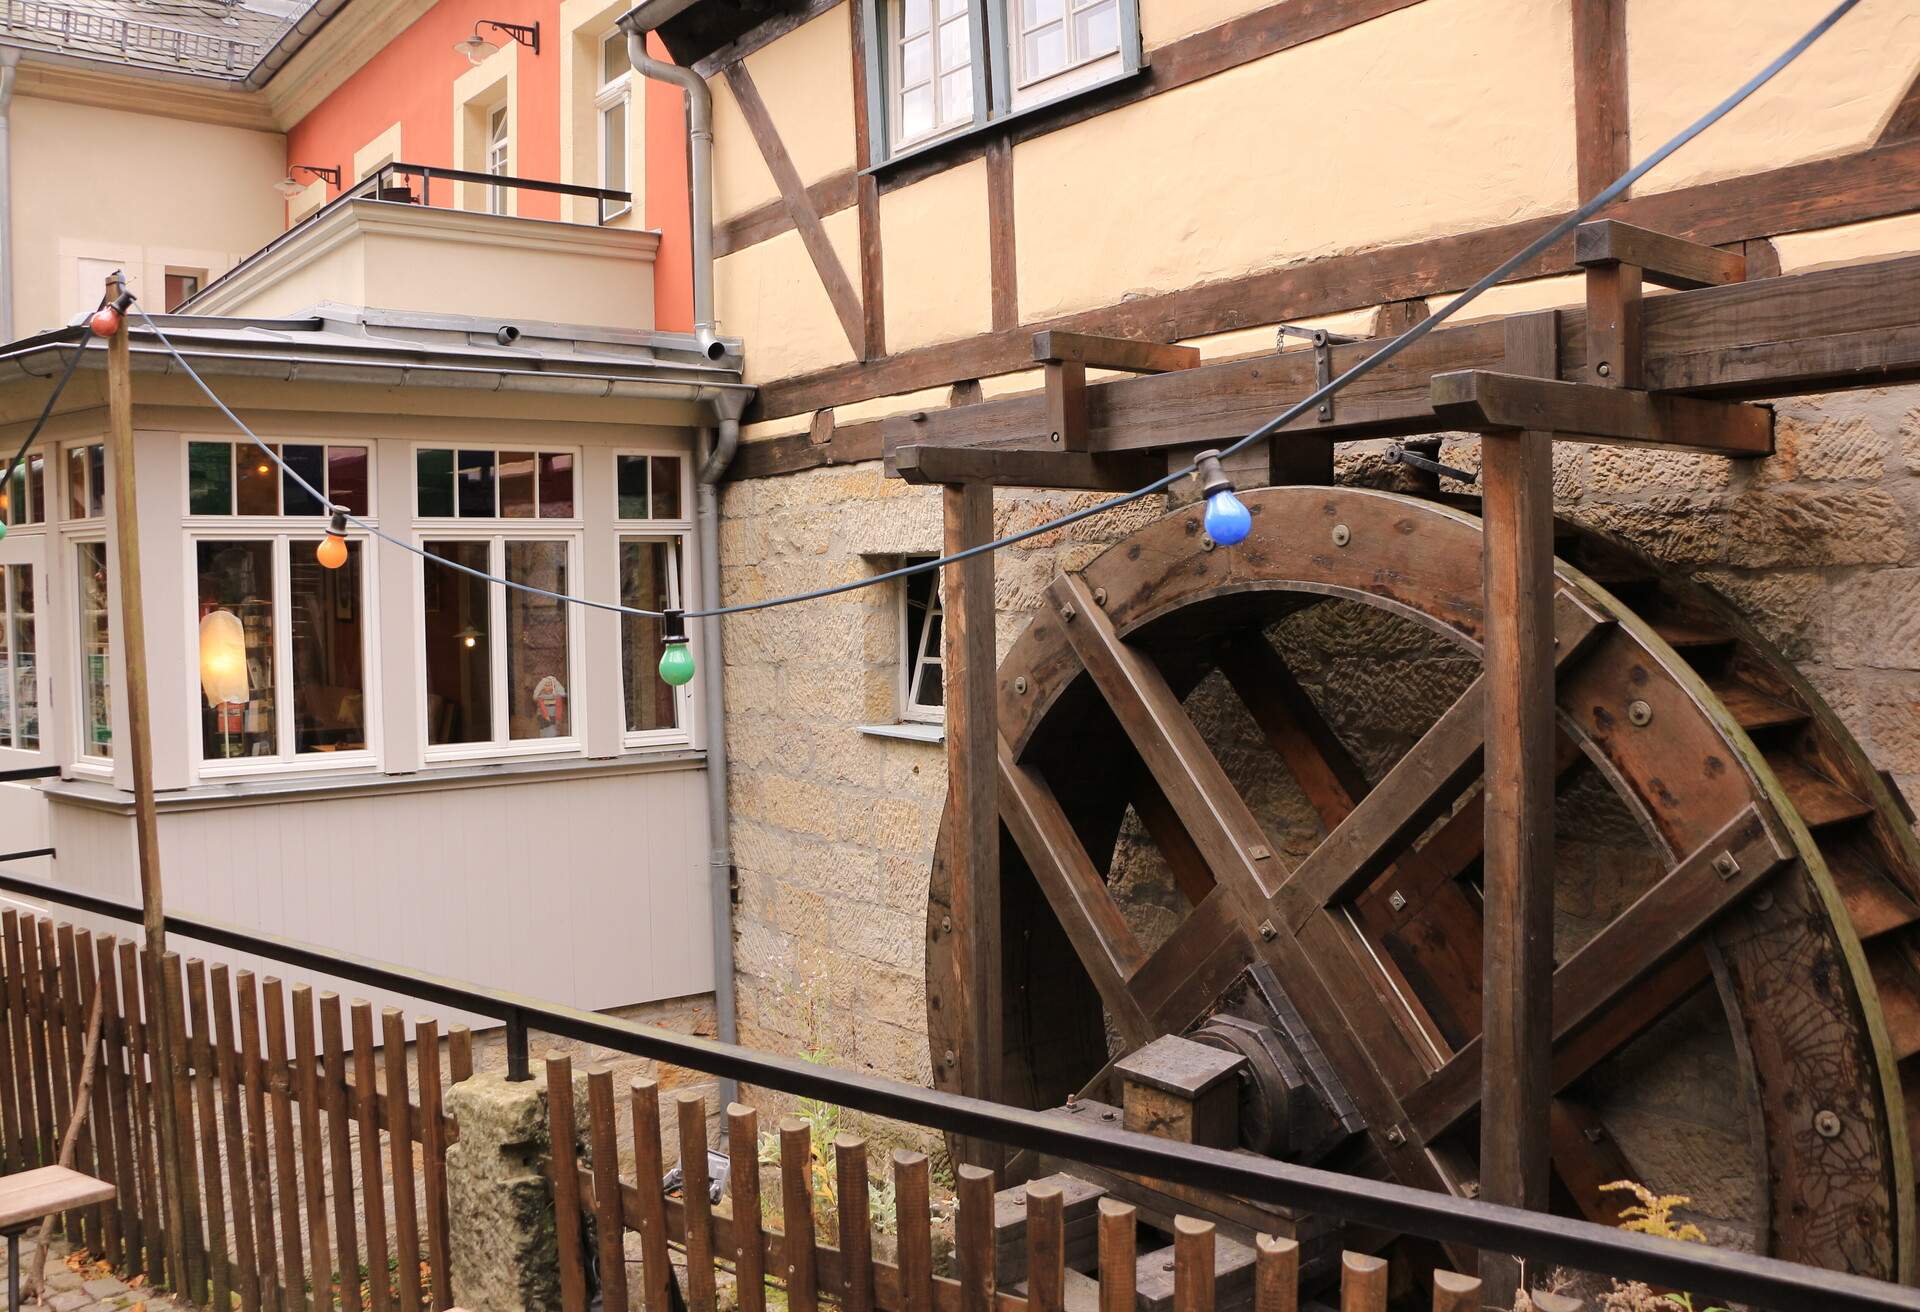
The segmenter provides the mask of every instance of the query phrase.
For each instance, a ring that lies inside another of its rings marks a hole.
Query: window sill
[[[596,759],[526,760],[477,765],[432,766],[411,774],[378,773],[294,778],[268,777],[223,783],[208,783],[158,794],[155,805],[159,812],[217,809],[247,805],[293,803],[337,797],[448,790],[522,783],[558,782],[578,778],[704,768],[706,753],[682,748]],[[101,811],[132,814],[132,795],[105,780],[75,778],[47,780],[41,787],[51,800]]]
[[[858,732],[867,736],[935,744],[945,743],[945,725],[932,723],[901,722],[888,724],[858,725]]]
[[[1082,101],[1144,77],[1150,66],[1143,61],[1139,66],[1064,92],[1054,97],[1014,109],[976,125],[935,139],[910,146],[860,171],[860,175],[884,179],[891,174],[914,166],[936,164],[951,155],[955,163],[972,154],[996,133],[1018,127],[1043,124],[1048,116],[1076,105]]]

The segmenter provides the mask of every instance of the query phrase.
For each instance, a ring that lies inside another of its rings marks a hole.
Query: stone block
[[[460,1123],[461,1135],[447,1153],[448,1225],[451,1240],[450,1267],[455,1302],[470,1312],[544,1312],[561,1304],[552,1188],[540,1163],[550,1147],[547,1089],[543,1072],[526,1082],[510,1083],[499,1074],[485,1073],[447,1088],[446,1111]],[[576,1106],[586,1107],[585,1077],[576,1075]],[[579,1148],[585,1145],[585,1126],[582,1118]]]
[[[1829,600],[1833,622],[1832,662],[1843,669],[1858,666],[1892,669],[1920,669],[1920,568],[1895,568],[1860,573],[1835,586]]]
[[[1776,424],[1776,454],[1758,464],[1757,474],[1762,481],[1776,482],[1799,480],[1876,480],[1883,476],[1889,441],[1872,419],[1861,413],[1842,415],[1781,411]]]
[[[1874,675],[1865,680],[1864,691],[1867,745],[1870,758],[1875,766],[1898,775],[1920,773],[1920,673],[1903,672]]]
[[[1762,572],[1709,571],[1700,579],[1726,597],[1756,629],[1793,661],[1811,659],[1820,640],[1816,625],[1822,602],[1831,586],[1828,580],[1813,572]]]
[[[1596,495],[1608,497],[1634,493],[1654,488],[1702,491],[1729,486],[1735,462],[1726,457],[1702,453],[1680,452],[1613,446],[1597,446],[1587,454],[1587,487]]]

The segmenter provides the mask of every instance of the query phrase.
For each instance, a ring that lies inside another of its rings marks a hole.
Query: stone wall
[[[742,1041],[921,1083],[930,1081],[925,1034],[923,949],[926,883],[946,780],[941,746],[864,736],[858,728],[896,717],[898,591],[883,587],[729,620],[726,652],[734,843],[741,885],[735,924]],[[1626,537],[1733,597],[1759,629],[1798,663],[1882,767],[1913,797],[1920,797],[1920,513],[1920,389],[1906,388],[1805,397],[1779,406],[1779,455],[1744,466],[1718,457],[1565,445],[1556,455],[1556,494],[1562,513]],[[729,603],[860,577],[940,546],[939,495],[883,478],[876,463],[728,485],[722,509],[723,590]],[[996,563],[999,650],[1006,651],[1056,573],[1077,567],[1164,507],[1159,498],[1002,552]],[[995,527],[1002,534],[1083,502],[1070,496],[1000,492]],[[1406,472],[1379,459],[1378,444],[1342,447],[1340,481],[1392,487]],[[1442,459],[1472,468],[1477,440],[1460,436],[1443,444]],[[1378,659],[1350,663],[1363,681]]]

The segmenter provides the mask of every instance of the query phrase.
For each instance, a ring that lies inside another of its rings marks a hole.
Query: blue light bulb
[[[1243,542],[1250,533],[1252,525],[1251,513],[1229,487],[1215,492],[1208,497],[1203,522],[1207,534],[1217,545],[1231,547]]]

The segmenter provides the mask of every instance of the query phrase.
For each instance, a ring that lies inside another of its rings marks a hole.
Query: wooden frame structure
[[[1578,229],[1575,261],[1587,271],[1587,308],[1442,328],[1341,393],[1334,416],[1302,415],[1270,440],[1269,483],[1326,481],[1331,462],[1313,455],[1340,440],[1462,430],[1482,433],[1485,775],[1484,864],[1486,898],[1479,1081],[1482,1118],[1481,1196],[1537,1210],[1546,1206],[1553,1047],[1551,928],[1552,797],[1557,774],[1555,708],[1555,632],[1551,449],[1560,440],[1672,448],[1750,458],[1772,453],[1772,412],[1745,401],[1831,387],[1878,385],[1920,376],[1920,258],[1745,282],[1745,258],[1610,220]],[[1298,352],[1176,369],[1158,347],[1073,336],[1073,352],[1058,349],[1059,334],[1041,334],[1034,355],[1049,363],[1046,393],[890,418],[881,425],[889,471],[912,482],[944,484],[949,553],[989,540],[993,484],[1109,491],[1139,486],[1204,446],[1234,440],[1313,387],[1314,353]],[[947,568],[950,799],[946,833],[956,954],[966,977],[957,1049],[943,1055],[969,1094],[999,1094],[1000,942],[975,909],[998,904],[1000,885],[998,829],[1009,766],[996,726],[990,554]],[[1107,364],[1136,359],[1167,371],[1088,386],[1070,359]],[[1061,617],[1106,620],[1069,578],[1056,585]],[[1376,340],[1330,347],[1335,374],[1381,347]],[[1518,1278],[1506,1258],[1482,1267],[1496,1298]],[[1644,282],[1686,290],[1643,300]],[[1169,796],[1183,814],[1205,798]],[[1153,718],[1151,695],[1133,710]]]

